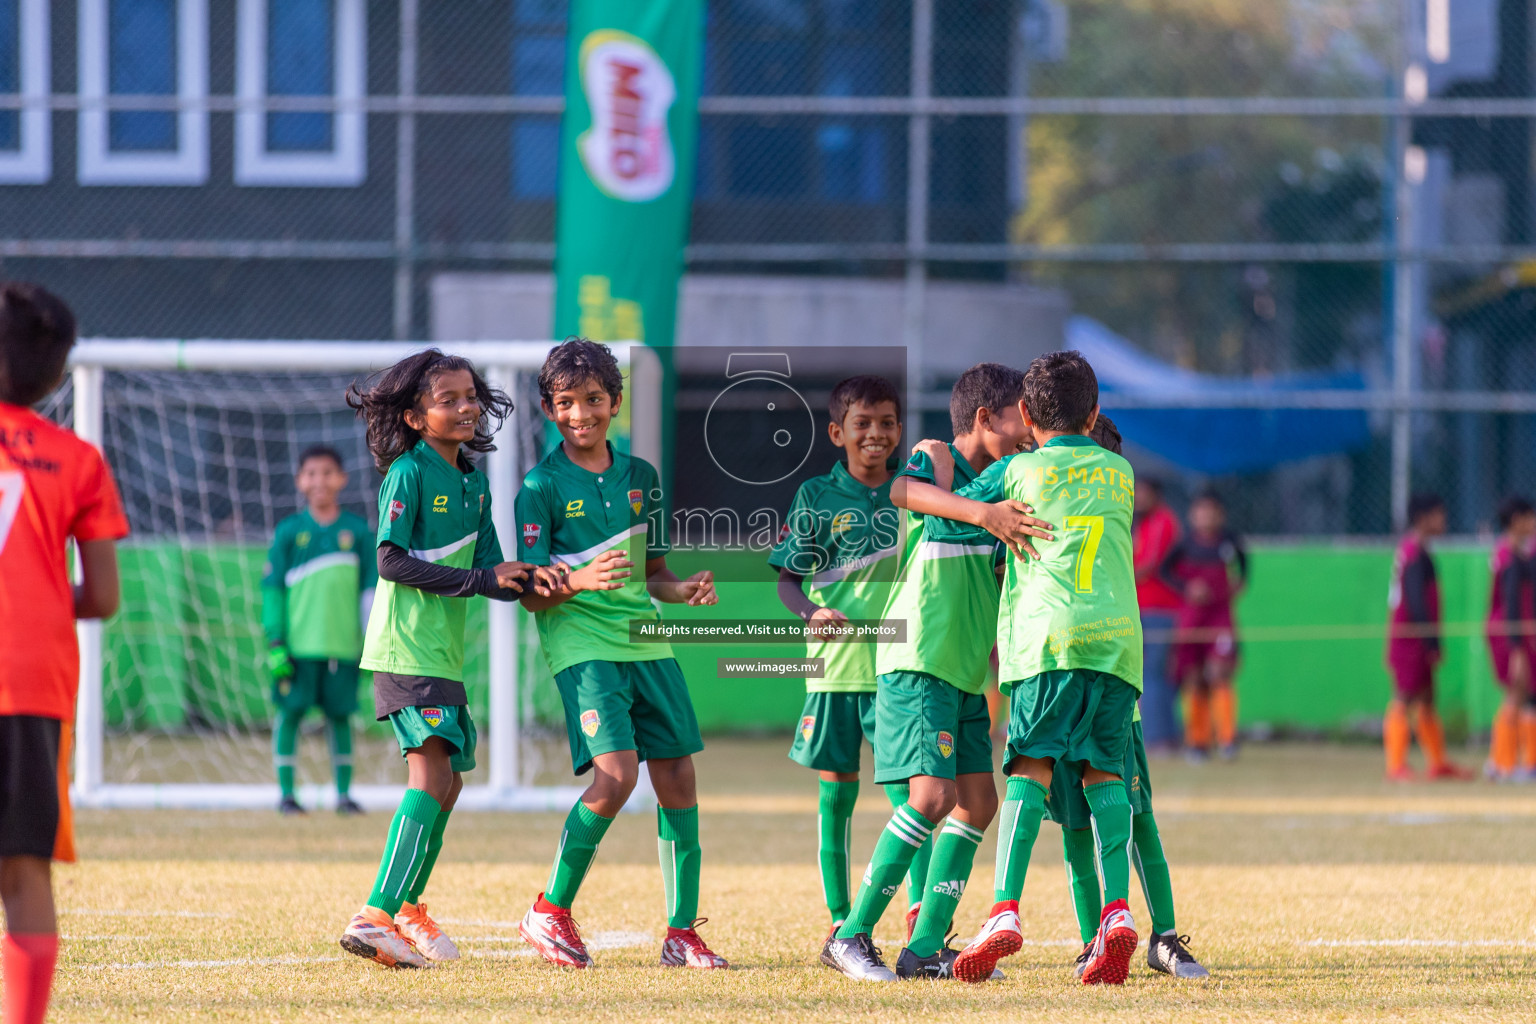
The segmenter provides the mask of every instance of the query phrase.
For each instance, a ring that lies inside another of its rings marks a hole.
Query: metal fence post
[[[932,96],[932,62],[934,7],[933,0],[913,0],[910,89],[914,107],[908,122],[908,178],[906,220],[907,254],[904,291],[903,342],[907,352],[908,382],[907,410],[914,441],[920,428],[916,410],[916,397],[926,386],[924,347],[926,268],[924,259],[928,238],[929,184],[931,117],[924,105]]]
[[[396,263],[393,302],[393,332],[396,340],[408,340],[412,337],[414,314],[414,189],[416,130],[416,114],[413,106],[417,85],[418,30],[418,0],[400,0],[398,75],[397,89],[400,109],[396,116],[396,182],[395,237]]]

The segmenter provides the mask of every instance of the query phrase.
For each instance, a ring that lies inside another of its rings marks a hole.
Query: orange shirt
[[[0,715],[31,715],[73,721],[79,671],[72,588],[66,561],[67,538],[83,541],[124,538],[129,530],[113,479],[101,453],[91,445],[26,408],[0,402]]]

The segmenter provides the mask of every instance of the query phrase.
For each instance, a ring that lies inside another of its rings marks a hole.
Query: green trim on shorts
[[[808,691],[796,728],[795,737],[788,755],[795,763],[814,770],[856,775],[860,770],[861,748],[864,738],[874,742],[876,727],[876,694],[872,692],[842,691]]]
[[[1046,809],[1046,818],[1071,831],[1091,827],[1091,812],[1083,792],[1083,775],[1081,763],[1059,762],[1054,767]],[[1132,723],[1132,736],[1124,761],[1122,776],[1126,781],[1129,801],[1133,814],[1152,814],[1152,794],[1141,721]]]
[[[918,775],[952,780],[962,774],[992,773],[993,765],[990,718],[984,695],[968,693],[937,677],[923,673],[901,671],[880,675],[876,704],[875,757],[875,782],[881,785],[900,782]]]
[[[439,736],[456,749],[451,759],[451,769],[455,772],[468,772],[476,767],[477,732],[467,705],[424,705],[399,709],[388,716],[403,757],[410,750],[422,746],[430,736]]]
[[[1052,670],[1011,684],[1009,736],[1004,762],[1005,768],[1020,756],[1064,762],[1084,762],[1101,771],[1118,775],[1124,771],[1138,691],[1129,683],[1112,674],[1086,669]]]
[[[562,702],[574,774],[581,775],[589,769],[597,755],[624,750],[636,750],[640,761],[685,757],[703,750],[703,744],[687,685],[675,658],[632,662],[584,661],[562,670],[554,676]]]

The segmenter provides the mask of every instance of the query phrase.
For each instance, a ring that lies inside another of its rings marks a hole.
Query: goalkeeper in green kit
[[[281,793],[280,813],[305,814],[295,795],[296,748],[301,721],[310,708],[319,707],[326,717],[331,758],[337,791],[337,813],[358,814],[363,810],[349,795],[352,767],[352,715],[357,711],[362,627],[378,576],[369,541],[373,531],[362,517],[342,509],[337,500],[348,479],[339,454],[329,447],[315,445],[302,453],[295,482],[308,507],[278,523],[264,573],[262,616],[277,715],[273,731],[274,764]],[[371,557],[360,557],[359,544]]]

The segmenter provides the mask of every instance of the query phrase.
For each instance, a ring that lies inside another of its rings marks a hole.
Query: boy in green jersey
[[[823,948],[821,961],[856,980],[890,981],[897,977],[948,977],[955,952],[943,949],[943,936],[966,883],[976,848],[996,809],[989,717],[983,691],[998,602],[991,529],[1018,544],[1027,535],[1047,536],[1022,510],[978,505],[988,523],[977,530],[909,511],[904,518],[900,564],[884,618],[906,620],[907,643],[880,645],[875,656],[879,685],[876,701],[875,778],[881,784],[908,783],[909,798],[896,809],[878,843],[848,919]],[[1023,375],[999,364],[984,362],[962,374],[951,395],[953,480],[963,484],[998,458],[1017,451],[1027,435],[1018,407]],[[873,944],[872,931],[918,851],[949,812],[955,811],[940,833],[923,885],[922,905],[894,974],[885,966]],[[912,492],[950,497],[948,480],[939,488],[930,454],[918,450],[893,482],[892,503],[913,508]]]
[[[1138,705],[1133,718],[1131,743],[1127,751],[1123,774],[1132,811],[1132,861],[1152,917],[1153,932],[1148,945],[1148,964],[1152,969],[1182,979],[1206,979],[1210,974],[1187,949],[1187,937],[1178,935],[1169,868],[1153,813],[1151,782]],[[1061,761],[1054,770],[1045,816],[1060,826],[1070,889],[1084,947],[1075,964],[1080,976],[1092,956],[1103,907],[1100,894],[1096,860],[1096,845],[1091,829],[1091,811],[1083,794],[1081,772],[1078,765]],[[1109,417],[1101,414],[1090,435],[1097,444],[1116,455],[1121,454],[1121,435]]]
[[[264,573],[262,618],[277,714],[273,732],[274,765],[281,792],[280,813],[304,814],[295,797],[295,761],[299,728],[308,709],[318,706],[326,716],[339,814],[358,814],[363,810],[349,795],[352,767],[352,734],[350,718],[357,710],[362,631],[377,579],[375,559],[359,557],[371,532],[366,520],[341,508],[337,499],[348,479],[339,454],[332,447],[314,446],[301,453],[295,483],[308,508],[281,521],[276,528]]]
[[[1141,639],[1129,532],[1135,479],[1128,462],[1098,446],[1090,437],[1099,413],[1097,379],[1080,352],[1056,352],[1037,358],[1026,372],[1022,413],[1039,447],[989,469],[955,500],[1027,502],[1063,530],[1063,542],[1044,546],[1038,560],[1009,559],[998,623],[1001,680],[1011,699],[1009,738],[1004,764],[1009,780],[994,879],[995,905],[986,926],[956,961],[956,970],[977,971],[1018,946],[1017,903],[1057,762],[1080,764],[1096,842],[1105,903],[1094,946],[1082,976],[1085,983],[1123,983],[1139,940],[1127,905],[1132,815],[1122,774],[1141,677]]]
[[[806,680],[806,698],[789,755],[795,762],[819,773],[818,832],[821,882],[834,933],[849,915],[849,827],[859,789],[860,746],[864,738],[874,742],[876,685],[873,643],[845,642],[827,630],[849,619],[881,619],[893,576],[897,551],[897,512],[888,499],[892,474],[886,462],[897,449],[901,432],[901,401],[894,385],[879,376],[862,375],[838,382],[830,396],[828,432],[832,443],[846,451],[846,461],[837,461],[831,472],[801,484],[768,562],[779,571],[778,593],[783,604],[811,627],[805,657],[824,660],[823,676]],[[921,900],[930,844],[925,842],[908,875],[908,897],[913,908]],[[897,806],[906,801],[905,785],[885,787],[888,798]]]
[[[493,521],[487,478],[464,453],[493,451],[492,433],[513,409],[507,395],[487,385],[468,360],[429,349],[406,358],[347,393],[348,402],[367,422],[368,446],[385,477],[380,489],[376,557],[380,580],[365,636],[361,666],[373,672],[375,714],[390,722],[408,769],[407,789],[394,816],[371,894],[339,939],[344,950],[391,967],[426,967],[429,961],[457,960],[459,951],[427,913],[421,900],[442,848],[446,825],[463,785],[462,773],[475,767],[476,734],[464,686],[464,626],[469,596],[514,600],[526,582],[547,592],[555,574],[520,562],[504,562]]]
[[[701,858],[693,754],[704,749],[687,686],[668,644],[635,644],[629,640],[630,623],[661,621],[653,601],[706,605],[718,603],[711,571],[701,571],[683,581],[667,568],[666,512],[656,471],[648,462],[616,450],[607,440],[608,428],[622,401],[622,374],[608,347],[574,337],[551,350],[538,376],[542,408],[561,434],[562,442],[528,473],[515,505],[526,557],[535,564],[560,568],[561,578],[549,594],[524,594],[524,605],[534,616],[542,650],[561,694],[575,774],[593,771],[592,782],[568,814],[547,884],[520,924],[520,934],[553,964],[583,968],[592,962],[569,911],[603,836],[637,784],[640,760],[646,761],[658,802],[658,845],[664,881],[668,928],[661,955],[663,967],[727,968],[725,959],[711,952],[695,930]],[[635,564],[644,564],[644,577],[631,574]]]

